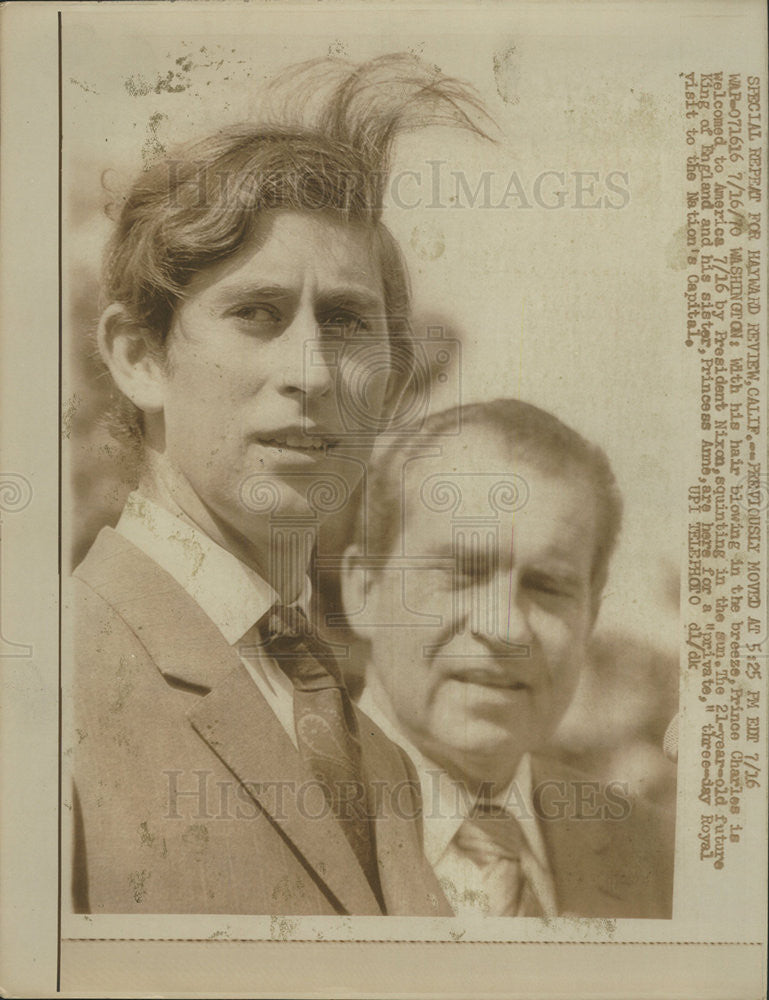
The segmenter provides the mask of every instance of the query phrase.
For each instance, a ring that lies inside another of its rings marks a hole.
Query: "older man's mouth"
[[[451,671],[450,678],[465,684],[473,684],[489,688],[513,691],[526,691],[531,690],[531,685],[519,677],[512,677],[508,674],[495,671],[490,671],[474,669]]]

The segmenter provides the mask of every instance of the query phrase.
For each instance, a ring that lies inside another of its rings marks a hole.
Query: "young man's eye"
[[[278,309],[273,306],[265,304],[253,304],[240,306],[230,311],[229,315],[246,323],[267,324],[278,322],[280,318],[280,313]]]
[[[322,325],[327,328],[343,330],[345,334],[353,334],[368,330],[369,326],[369,322],[356,313],[346,310],[337,310],[323,318]]]

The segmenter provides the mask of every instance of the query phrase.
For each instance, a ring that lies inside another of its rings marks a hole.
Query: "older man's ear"
[[[591,632],[594,630],[602,605],[608,572],[604,572],[600,577],[593,580],[592,582],[590,598],[590,620],[589,627]]]
[[[134,321],[127,309],[121,303],[113,303],[102,313],[97,332],[97,341],[100,354],[119,390],[146,414],[157,413],[163,410],[164,371],[158,354],[157,347],[149,331]]]
[[[359,639],[370,639],[369,628],[359,622],[361,618],[364,622],[368,617],[365,613],[370,587],[370,570],[366,569],[360,550],[357,545],[349,545],[343,555],[340,576],[340,589],[343,608],[350,628]]]
[[[591,633],[594,630],[601,607],[603,598],[603,591],[596,591],[591,597],[591,606],[590,629]]]

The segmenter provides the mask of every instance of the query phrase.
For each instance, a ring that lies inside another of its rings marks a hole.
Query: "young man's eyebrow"
[[[236,282],[220,287],[214,294],[215,303],[227,303],[234,301],[264,299],[273,301],[289,298],[296,295],[291,289],[278,285],[244,281],[245,282]]]
[[[315,303],[316,311],[326,311],[336,308],[346,308],[370,315],[380,314],[384,319],[384,301],[378,294],[364,287],[346,286],[321,292]],[[297,298],[297,290],[276,284],[251,281],[242,281],[220,286],[214,294],[214,304],[219,305],[234,302],[263,300],[277,301]]]
[[[384,303],[380,295],[366,288],[361,287],[349,286],[322,292],[319,296],[317,304],[319,309],[344,308],[352,308],[367,314],[378,313],[384,313]]]

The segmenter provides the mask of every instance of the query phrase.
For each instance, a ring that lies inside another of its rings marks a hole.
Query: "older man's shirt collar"
[[[381,706],[386,697],[374,678],[369,678],[358,702],[360,708],[376,722],[389,738],[402,747],[414,763],[420,781],[423,804],[424,852],[433,867],[443,858],[463,821],[467,818],[474,805],[474,800],[462,783],[456,781],[442,768],[424,756],[391,721]],[[524,754],[508,788],[496,798],[495,802],[507,808],[520,824],[528,847],[537,863],[544,871],[548,871],[547,851],[534,813],[531,762],[530,754]]]

